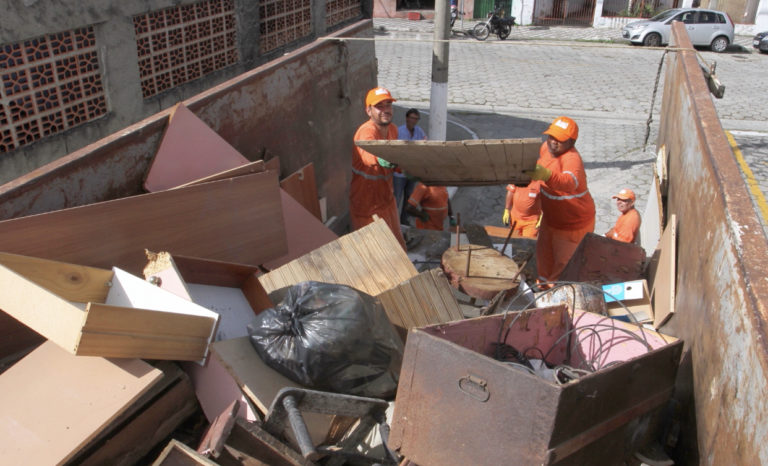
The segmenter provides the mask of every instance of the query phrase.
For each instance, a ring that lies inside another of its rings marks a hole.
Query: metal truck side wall
[[[344,226],[348,208],[348,192],[353,133],[366,118],[363,105],[365,92],[376,85],[376,65],[373,41],[336,41],[333,37],[353,37],[372,38],[372,22],[365,19],[184,101],[185,105],[246,157],[252,160],[259,159],[263,150],[280,157],[282,173],[287,175],[309,162],[314,162],[319,196],[327,196],[328,216],[338,216]],[[8,219],[143,193],[143,179],[162,137],[169,113],[167,109],[14,180],[0,187],[0,219]]]
[[[673,213],[678,217],[676,314],[663,330],[683,339],[693,368],[678,383],[678,397],[690,402],[689,426],[683,425],[682,438],[696,429],[700,464],[768,464],[768,422],[767,348],[765,336],[768,264],[765,259],[768,244],[731,149],[721,126],[701,70],[682,23],[674,23],[672,43],[692,50],[668,54],[658,145],[666,145],[669,156],[669,187],[666,219]]]

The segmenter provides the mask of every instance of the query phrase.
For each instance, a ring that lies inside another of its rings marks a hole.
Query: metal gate
[[[533,20],[534,25],[571,25],[588,26],[592,25],[595,7],[595,0],[535,0]]]
[[[477,19],[484,19],[487,17],[488,13],[494,10],[496,5],[500,5],[504,14],[503,17],[509,17],[511,14],[511,1],[487,0],[474,0],[473,9],[473,16]],[[519,21],[517,21],[518,25]]]

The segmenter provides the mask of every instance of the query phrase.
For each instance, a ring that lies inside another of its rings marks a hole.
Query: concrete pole
[[[449,52],[450,16],[449,0],[435,0],[435,7],[432,67],[432,80],[430,100],[430,113],[429,140],[445,141],[447,130],[447,101],[448,79]]]

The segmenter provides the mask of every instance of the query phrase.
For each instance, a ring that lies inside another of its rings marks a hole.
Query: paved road
[[[663,51],[610,42],[618,31],[587,28],[516,28],[520,40],[497,41],[491,38],[483,43],[459,34],[451,41],[449,73],[449,139],[538,137],[552,119],[561,114],[573,117],[581,126],[577,147],[585,160],[591,192],[597,204],[596,233],[603,233],[614,223],[618,213],[610,196],[625,186],[637,192],[639,211],[643,211],[655,156],[655,142],[663,80],[659,83],[651,125],[647,126],[657,74]],[[725,98],[715,102],[725,129],[735,131],[737,143],[750,148],[763,147],[768,134],[768,90],[764,79],[768,56],[752,53],[748,48],[735,45],[725,54],[701,51],[703,60],[717,62],[717,75],[726,86]],[[428,112],[431,74],[431,31],[414,31],[411,22],[404,20],[375,20],[379,84],[389,88],[398,100],[396,122],[401,121],[405,109],[412,106]],[[500,226],[504,194],[504,187],[460,188],[453,198],[454,208],[466,220]],[[768,167],[756,167],[756,177],[768,181]],[[745,151],[745,160],[755,160],[750,151]],[[422,127],[428,128],[428,115],[422,119]],[[644,145],[647,132],[649,145]]]

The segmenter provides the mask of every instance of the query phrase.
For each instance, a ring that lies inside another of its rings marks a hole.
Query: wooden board
[[[390,321],[395,327],[404,342],[406,340],[407,332],[412,328],[463,319],[463,315],[444,275],[440,269],[433,269],[421,273],[391,289],[378,295]]]
[[[654,167],[654,175],[651,181],[646,199],[647,199],[645,208],[641,218],[640,235],[640,243],[648,257],[656,249],[660,240],[663,222],[662,218],[663,206],[660,191],[659,178]]]
[[[162,372],[137,359],[111,359],[73,356],[51,342],[46,342],[0,376],[0,456],[5,464],[56,464],[66,461],[162,377]]]
[[[510,183],[524,185],[530,183],[530,177],[525,174],[524,170],[533,170],[538,159],[541,142],[540,138],[522,139],[475,140],[455,141],[402,141],[398,140],[356,141],[356,145],[373,154],[399,166],[406,172],[429,185],[472,186]]]
[[[347,285],[372,295],[377,295],[396,286],[402,282],[419,274],[397,241],[384,220],[380,219],[364,227],[348,234],[264,275],[259,279],[267,293],[304,281],[310,280]]]
[[[652,281],[651,299],[653,303],[654,315],[654,328],[658,329],[666,322],[675,310],[676,264],[676,259],[677,219],[676,215],[672,214],[659,244],[660,251],[658,265],[652,272],[653,283]]]
[[[148,171],[144,184],[145,189],[150,192],[155,192],[176,187],[238,166],[247,164],[250,162],[186,107],[182,103],[178,103],[169,116],[169,121],[157,152]]]
[[[168,250],[175,254],[255,265],[286,254],[287,248],[277,177],[272,173],[260,173],[178,189],[120,199],[0,222],[0,241],[2,251],[109,269],[115,265],[138,276],[146,262],[144,250]]]
[[[288,252],[284,255],[266,262],[262,265],[269,270],[277,268],[337,239],[337,235],[323,224],[298,202],[285,191],[281,189],[281,203],[285,221],[285,228],[287,239]]]
[[[564,281],[589,282],[595,284],[608,284],[636,280],[642,278],[646,256],[644,250],[638,245],[621,242],[592,233],[587,233],[560,275],[559,280]]]
[[[234,339],[215,342],[211,348],[213,354],[237,382],[243,392],[263,415],[266,415],[272,402],[280,389],[287,387],[305,388],[299,384],[290,380],[265,364],[251,344],[248,337]],[[332,416],[315,413],[303,413],[309,431],[315,445],[324,441],[332,422]]]
[[[205,457],[186,445],[174,439],[171,439],[156,460],[152,464],[152,466],[217,466],[219,464]]]
[[[315,172],[313,163],[309,163],[284,179],[280,181],[280,187],[284,190],[294,199],[319,220],[322,221],[322,216],[318,199]]]
[[[452,286],[472,297],[490,300],[501,291],[513,289],[517,287],[519,283],[518,273],[519,269],[515,261],[493,248],[471,244],[460,245],[459,251],[454,247],[447,249],[443,254],[441,264]]]
[[[246,175],[265,172],[266,168],[263,161],[259,160],[245,165],[242,165],[226,170],[174,187],[173,189],[176,189],[192,185],[221,180]]]

